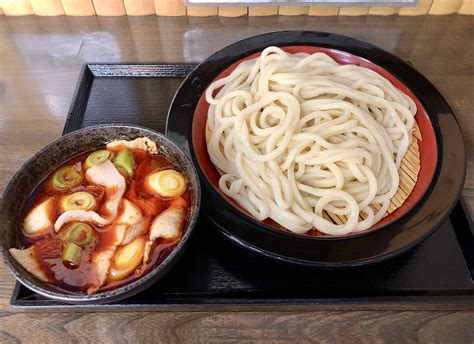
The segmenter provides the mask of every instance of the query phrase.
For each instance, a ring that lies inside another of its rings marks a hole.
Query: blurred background
[[[10,16],[35,14],[45,16],[67,15],[72,16],[98,16],[147,15],[155,14],[162,16],[220,16],[225,17],[281,15],[290,16],[304,15],[315,16],[330,16],[339,15],[348,16],[371,15],[404,15],[408,16],[429,14],[434,15],[444,15],[456,13],[470,15],[474,14],[474,0],[349,0],[248,0],[244,1],[230,0],[0,0],[0,13]]]

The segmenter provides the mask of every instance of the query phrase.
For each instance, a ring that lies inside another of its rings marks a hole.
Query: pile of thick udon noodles
[[[304,233],[312,229],[331,235],[339,235],[366,230],[383,218],[399,185],[398,169],[411,141],[416,106],[413,100],[379,74],[369,69],[350,64],[340,65],[325,53],[288,53],[276,47],[268,47],[256,58],[241,62],[229,76],[214,81],[206,90],[206,101],[210,104],[207,122],[207,148],[211,160],[220,173],[219,188],[258,220],[270,218],[292,232]],[[345,217],[345,223],[335,224],[326,216],[325,212]]]

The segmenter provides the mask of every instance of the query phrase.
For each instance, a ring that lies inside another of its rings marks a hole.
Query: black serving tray
[[[286,310],[311,307],[367,309],[384,305],[391,309],[472,309],[474,304],[474,234],[471,219],[461,199],[457,204],[449,217],[433,235],[407,253],[375,265],[333,270],[321,270],[297,267],[268,259],[237,246],[224,238],[210,221],[202,216],[187,250],[180,261],[167,275],[148,290],[121,301],[105,305],[91,305],[81,306],[64,304],[44,298],[17,283],[11,299],[11,306],[25,310],[118,309],[150,310],[157,309],[196,309],[200,310],[265,308]],[[67,133],[83,127],[106,123],[122,123],[139,125],[163,132],[168,108],[175,92],[183,79],[195,66],[191,64],[157,64],[153,65],[125,64],[88,64],[83,67],[63,133]]]

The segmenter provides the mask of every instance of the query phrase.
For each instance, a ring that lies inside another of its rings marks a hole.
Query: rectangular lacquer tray
[[[284,265],[254,254],[227,241],[205,218],[201,218],[187,250],[179,262],[168,274],[149,289],[122,301],[104,305],[77,306],[60,303],[43,297],[17,283],[10,302],[14,307],[29,310],[69,310],[128,309],[141,310],[168,309],[212,310],[217,309],[253,310],[259,308],[276,310],[305,309],[368,309],[384,307],[388,309],[470,309],[474,308],[474,244],[471,220],[461,200],[456,206],[450,216],[433,235],[407,253],[376,265],[338,270],[317,270]],[[143,126],[164,132],[167,112],[174,94],[182,80],[195,66],[190,64],[164,64],[142,65],[118,64],[89,64],[84,66],[64,129],[66,133],[88,126],[106,123],[123,123]]]

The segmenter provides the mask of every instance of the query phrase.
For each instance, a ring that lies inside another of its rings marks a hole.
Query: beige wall
[[[60,15],[83,16],[95,15],[108,16],[133,15],[148,15],[153,14],[167,16],[222,16],[227,17],[281,15],[293,16],[300,15],[321,16],[342,15],[346,16],[369,15],[405,15],[409,16],[418,15],[444,15],[457,13],[467,15],[474,15],[474,0],[418,0],[418,4],[413,7],[382,7],[346,6],[342,7],[332,6],[271,6],[239,7],[184,6],[184,0],[0,0],[0,15],[25,15],[34,14],[48,16]]]

